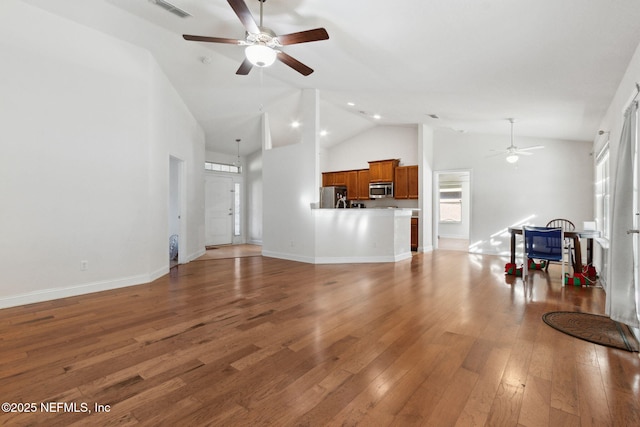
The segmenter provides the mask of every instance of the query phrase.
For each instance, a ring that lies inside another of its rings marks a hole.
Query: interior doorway
[[[169,164],[169,198],[168,221],[168,234],[167,238],[169,258],[169,267],[172,268],[183,262],[180,257],[184,254],[180,250],[185,245],[185,237],[183,231],[182,213],[184,201],[183,198],[185,192],[183,188],[185,180],[183,179],[184,161],[170,155]]]
[[[471,227],[471,170],[445,170],[435,172],[434,187],[434,210],[433,214],[435,225],[434,248],[440,249],[468,251]]]

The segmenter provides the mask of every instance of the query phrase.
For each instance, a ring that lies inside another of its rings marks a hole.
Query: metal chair
[[[573,222],[569,220],[560,218],[550,220],[545,227],[561,228],[565,231],[575,231],[575,226]],[[573,243],[571,239],[567,238],[565,241],[565,248],[567,255],[567,261],[573,266],[573,257],[572,255]],[[547,264],[544,271],[548,271],[549,262]]]
[[[562,273],[561,280],[564,285],[565,268],[564,263],[564,230],[560,228],[523,226],[524,246],[523,279],[528,275],[528,259],[538,259],[561,262],[562,266]]]

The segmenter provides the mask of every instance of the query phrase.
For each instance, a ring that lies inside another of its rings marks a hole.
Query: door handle
[[[640,230],[636,229],[629,229],[631,230],[627,230],[627,234],[639,234],[640,232]]]

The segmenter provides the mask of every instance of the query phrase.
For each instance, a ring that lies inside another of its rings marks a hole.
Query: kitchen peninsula
[[[316,236],[316,263],[364,263],[395,262],[411,258],[411,225],[412,209],[392,208],[381,208],[377,209],[312,209],[315,218]]]

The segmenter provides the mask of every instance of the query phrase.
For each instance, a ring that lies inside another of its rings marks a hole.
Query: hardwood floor
[[[549,276],[537,271],[531,282],[503,275],[505,259],[451,251],[436,251],[393,264],[313,265],[256,256],[241,258],[203,260],[174,268],[171,274],[149,284],[37,304],[0,310],[0,389],[3,402],[35,403],[35,413],[0,413],[1,425],[99,425],[326,426],[351,425],[374,426],[453,425],[524,426],[640,426],[640,361],[638,354],[594,345],[557,332],[540,319],[546,311],[569,310],[603,313],[604,294],[601,288],[560,287],[559,272],[551,266]],[[95,412],[95,404],[102,405],[103,412]]]
[[[444,238],[438,237],[438,249],[447,250],[454,250],[468,252],[469,248],[469,239],[448,238]]]
[[[196,261],[201,261],[213,259],[232,258],[255,256],[261,256],[262,252],[262,247],[258,245],[246,244],[239,244],[237,245],[223,245],[208,247],[205,254],[198,258]]]

